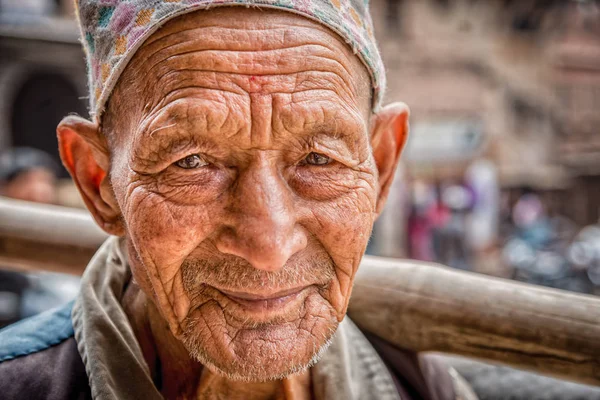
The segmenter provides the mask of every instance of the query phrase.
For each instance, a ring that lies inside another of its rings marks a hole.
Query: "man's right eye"
[[[197,154],[192,154],[194,155],[189,155],[175,162],[175,165],[183,169],[195,169],[203,167],[209,164],[204,160],[203,160],[201,156]]]
[[[305,163],[311,165],[320,166],[327,165],[331,163],[331,158],[325,155],[319,153],[313,152],[309,153],[304,160]]]

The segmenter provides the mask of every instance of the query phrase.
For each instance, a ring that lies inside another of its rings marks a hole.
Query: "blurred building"
[[[531,188],[543,194],[551,210],[571,217],[581,225],[596,222],[600,216],[600,133],[599,128],[600,110],[600,9],[598,1],[542,0],[499,0],[495,1],[459,0],[414,1],[406,0],[371,0],[377,31],[389,75],[388,100],[400,100],[409,104],[412,111],[412,137],[404,158],[412,175],[432,180],[452,179],[463,175],[467,165],[477,158],[485,157],[497,163],[501,188],[515,199],[523,188]]]
[[[78,38],[78,29],[73,18],[72,2],[68,0],[63,1],[45,0],[0,0],[0,149],[10,146],[24,146],[42,149],[53,156],[59,164],[56,134],[56,127],[61,118],[70,113],[86,114],[87,97],[85,64]]]

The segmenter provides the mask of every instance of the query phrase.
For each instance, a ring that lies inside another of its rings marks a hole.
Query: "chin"
[[[207,324],[204,318],[188,318],[184,324],[184,330],[182,341],[191,356],[214,373],[235,381],[262,382],[281,379],[304,371],[314,365],[326,351],[337,328],[338,323],[336,318],[325,318],[321,315],[305,317],[298,321],[263,324],[258,325],[250,323],[247,328],[236,328],[234,335],[227,334],[227,325],[220,325],[222,329],[214,328],[220,324]]]

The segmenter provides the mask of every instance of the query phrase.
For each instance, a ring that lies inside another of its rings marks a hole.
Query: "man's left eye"
[[[319,165],[317,166],[325,165],[329,164],[331,162],[331,158],[325,155],[318,153],[314,152],[310,152],[304,160],[306,164],[313,165]]]
[[[209,164],[201,157],[197,154],[193,154],[179,160],[174,164],[183,169],[195,169],[203,167]]]

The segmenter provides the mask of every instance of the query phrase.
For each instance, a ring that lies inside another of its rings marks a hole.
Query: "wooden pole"
[[[360,326],[401,347],[417,351],[436,351],[499,362],[518,368],[594,385],[600,385],[600,298],[583,295],[459,271],[435,264],[404,260],[400,261],[366,256],[357,275],[349,308],[349,315]]]
[[[89,213],[83,210],[59,206],[39,204],[0,197],[0,235],[4,236],[20,238],[36,242],[75,246],[85,248],[96,249],[107,238],[107,234],[102,231],[94,222]]]
[[[550,289],[455,270],[436,264],[365,256],[357,274],[348,314],[358,325],[405,349],[416,351],[435,351],[499,362],[515,367],[589,384],[600,385],[600,298]],[[0,264],[37,269],[45,269],[80,274],[96,249],[106,237],[85,212],[57,207],[49,207],[0,198]]]
[[[108,236],[94,222],[90,215],[86,211],[57,206],[43,205],[4,198],[0,196],[0,265],[7,268],[31,270],[46,270],[81,275],[85,267],[97,249]]]

